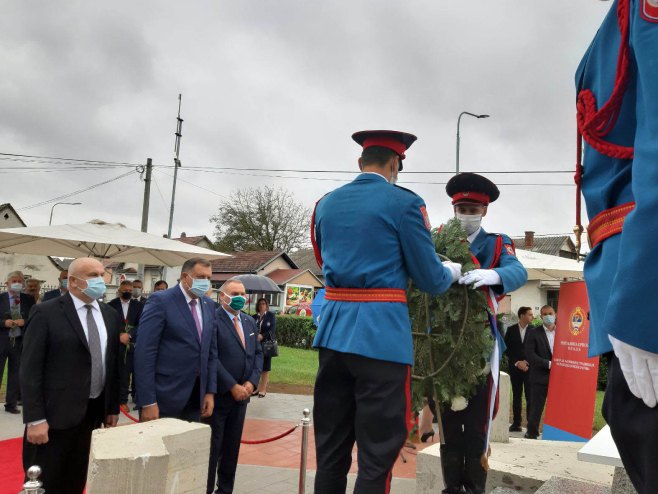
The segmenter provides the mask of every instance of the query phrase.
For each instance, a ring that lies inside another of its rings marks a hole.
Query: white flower
[[[451,410],[455,412],[457,412],[465,409],[468,405],[468,400],[462,396],[458,396],[451,399]]]

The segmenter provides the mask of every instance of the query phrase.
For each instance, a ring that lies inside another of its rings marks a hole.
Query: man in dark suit
[[[66,295],[37,305],[31,313],[25,338],[21,370],[21,387],[23,402],[23,420],[26,425],[23,443],[23,466],[26,471],[31,465],[39,465],[43,472],[41,478],[46,492],[53,494],[81,494],[85,486],[92,431],[103,424],[107,427],[114,427],[118,421],[119,405],[119,334],[122,322],[114,310],[96,300],[103,296],[105,290],[103,265],[96,259],[80,258],[70,264],[69,291]]]
[[[548,389],[553,350],[555,339],[555,311],[551,305],[545,305],[541,309],[542,326],[531,329],[526,336],[525,353],[530,366],[530,373],[529,380],[531,391],[531,405],[527,431],[524,437],[531,439],[537,439],[539,435],[539,425],[545,405]]]
[[[258,329],[252,317],[245,315],[240,310],[245,306],[246,296],[244,285],[238,280],[229,279],[222,287],[220,293],[221,306],[217,311],[217,320],[218,336],[217,342],[219,359],[217,386],[217,401],[215,409],[209,422],[212,428],[211,445],[207,490],[207,494],[211,494],[215,486],[215,479],[217,474],[217,493],[224,494],[232,493],[233,489],[242,433],[247,405],[254,390],[258,384],[263,364],[263,357],[261,347],[258,341]]]
[[[133,400],[135,395],[134,388],[133,366],[134,362],[134,348],[136,344],[139,320],[144,306],[138,300],[132,299],[132,292],[133,288],[132,281],[126,280],[121,282],[117,292],[118,297],[110,301],[108,305],[117,311],[119,315],[124,322],[124,326],[120,335],[121,350],[120,367],[121,384],[120,393],[120,401],[121,405],[127,408],[129,390]]]
[[[0,384],[2,381],[5,365],[8,360],[8,369],[5,411],[14,414],[21,413],[17,407],[20,394],[20,384],[19,373],[24,334],[30,310],[35,303],[34,298],[30,295],[21,292],[24,285],[24,277],[21,271],[15,271],[8,274],[6,282],[8,292],[0,294]]]
[[[58,279],[59,281],[59,288],[46,292],[43,297],[42,301],[46,301],[54,299],[66,294],[68,290],[68,270],[61,271]]]
[[[507,348],[506,352],[508,357],[510,379],[511,383],[513,400],[513,421],[509,429],[510,432],[521,432],[522,394],[525,394],[526,402],[526,418],[529,422],[529,413],[531,400],[530,395],[530,389],[528,381],[529,375],[529,363],[526,358],[525,354],[524,343],[527,336],[527,332],[534,317],[531,307],[520,307],[517,312],[519,322],[509,327],[505,334],[505,341]]]
[[[206,259],[194,258],[184,263],[179,284],[167,290],[155,292],[148,299],[139,321],[139,339],[135,348],[135,375],[137,404],[140,408],[140,417],[142,421],[154,420],[163,417],[170,417],[199,422],[200,417],[210,417],[214,404],[214,394],[217,389],[217,330],[215,324],[215,312],[213,302],[204,294],[210,289],[211,265]]]
[[[143,283],[140,279],[136,279],[132,281],[133,292],[132,296],[143,305],[147,302],[147,298],[143,296]]]

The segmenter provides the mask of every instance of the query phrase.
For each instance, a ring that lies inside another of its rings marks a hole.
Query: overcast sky
[[[489,119],[461,118],[461,171],[573,170],[575,159],[575,95],[573,73],[611,3],[594,0],[362,0],[338,1],[244,0],[204,2],[156,1],[62,1],[5,1],[0,19],[2,74],[0,81],[0,152],[141,164],[150,156],[156,165],[151,193],[150,233],[166,234],[171,193],[174,137],[178,94],[182,92],[183,135],[173,234],[213,234],[209,219],[221,201],[237,189],[267,184],[287,188],[309,209],[319,197],[354,177],[348,173],[318,174],[311,170],[356,171],[360,150],[350,137],[354,131],[377,128],[404,130],[419,136],[406,158],[404,172],[449,172],[455,169],[456,120],[461,111],[491,114]],[[72,166],[0,159],[0,202],[10,202],[29,226],[47,224],[52,204],[20,209],[130,172],[130,166],[74,171]],[[574,186],[501,185],[501,198],[489,208],[485,229],[517,235],[533,229],[538,235],[571,232],[574,222]],[[56,206],[53,223],[79,223],[98,218],[140,228],[143,184],[134,174],[65,200],[83,202],[82,206]],[[400,183],[424,197],[433,226],[453,215],[444,185],[450,174],[403,174]],[[572,184],[573,172],[550,175],[487,175],[499,184]],[[308,170],[294,173],[210,170],[221,167]]]

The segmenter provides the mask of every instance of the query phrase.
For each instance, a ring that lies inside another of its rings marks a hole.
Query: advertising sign
[[[598,372],[598,357],[588,359],[589,323],[589,307],[585,281],[561,283],[560,289],[555,339],[542,438],[548,440],[580,441],[585,442],[591,439]]]
[[[313,299],[313,286],[293,285],[288,284],[286,287],[286,306],[293,306],[301,304],[306,303],[310,304]]]

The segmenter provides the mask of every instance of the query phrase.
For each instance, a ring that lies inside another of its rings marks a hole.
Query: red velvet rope
[[[260,440],[240,440],[241,444],[262,444],[272,442],[282,438],[290,434],[299,427],[299,423],[290,429],[281,434],[278,435],[271,438],[264,439]]]
[[[280,439],[290,434],[298,428],[299,423],[288,430],[278,435],[273,437],[260,440],[241,440],[241,444],[252,444],[250,445],[269,443]],[[120,412],[133,422],[139,423],[139,420],[128,413],[122,408],[120,406]]]

